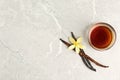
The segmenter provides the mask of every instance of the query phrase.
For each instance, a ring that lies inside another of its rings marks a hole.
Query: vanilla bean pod
[[[91,65],[91,64],[89,60],[82,56],[82,57],[85,63],[86,61],[87,65],[89,65],[92,70],[95,71],[97,70]],[[83,48],[82,50],[81,48],[81,53],[84,54]],[[79,53],[79,55],[80,55],[80,54]]]
[[[88,64],[92,66],[89,60],[87,59],[86,59],[88,63]],[[84,54],[85,54],[82,48],[81,50],[83,55]]]
[[[87,67],[91,70],[96,71],[93,67],[92,69],[92,66],[88,65],[88,62],[87,64],[88,61],[86,62],[87,59],[79,54],[83,62],[86,66]],[[61,42],[62,42],[68,47],[72,44],[69,44],[69,43],[65,41],[60,38]],[[74,51],[75,51],[75,50],[74,49]],[[86,60],[85,61],[85,59],[86,59]]]
[[[110,66],[106,66],[99,63],[86,54],[83,49],[80,49],[80,51],[79,55],[80,55],[82,60],[86,66],[87,67],[92,70],[95,71],[97,70],[94,68],[93,67],[90,62],[90,61],[97,65],[98,66],[105,68],[109,67]],[[71,46],[71,44],[65,41],[60,38],[61,42],[63,42],[67,47]],[[72,31],[71,33],[72,37],[76,40],[77,40],[74,35]],[[74,49],[73,49],[74,51],[76,50]]]
[[[71,44],[67,42],[60,38],[61,42],[63,42],[68,48]]]
[[[97,70],[91,66],[93,65],[89,64],[90,63],[89,60],[88,61],[85,57],[81,56],[81,58],[83,62],[86,66],[86,68],[87,66],[90,70],[95,71]]]
[[[77,40],[73,32],[71,32],[72,37],[76,40]],[[88,59],[86,59],[87,63],[92,67],[93,67]],[[84,50],[82,49],[80,49],[81,53],[84,54],[85,54]]]
[[[73,32],[71,32],[71,36],[75,39],[75,42],[77,40]]]
[[[83,62],[86,66],[87,67],[92,70],[95,71],[97,70],[94,68],[93,67],[88,59],[83,56],[80,55],[81,54],[85,54],[83,50],[84,49],[80,49],[80,53],[79,54],[81,58]],[[71,32],[71,36],[76,40],[77,40],[73,32]]]
[[[99,63],[86,54],[83,54],[84,57],[88,59],[94,63],[98,66],[105,68],[108,68],[110,66],[106,66]]]

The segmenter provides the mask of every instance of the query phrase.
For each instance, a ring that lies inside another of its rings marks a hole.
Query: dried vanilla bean
[[[94,69],[93,67],[88,59],[87,59],[83,56],[82,56],[79,54],[84,64],[90,69],[94,71],[96,71],[95,67]],[[76,40],[77,40],[73,32],[71,32],[71,36]],[[85,54],[83,50],[84,49],[80,49],[81,54]]]
[[[61,42],[63,42],[68,48],[70,45],[72,45],[62,39],[60,37]]]
[[[99,63],[93,59],[89,56],[85,54],[83,54],[83,56],[91,61],[97,65],[104,68],[108,68],[110,66],[106,66]]]
[[[97,70],[94,68],[93,67],[90,62],[90,61],[94,63],[98,66],[106,68],[110,66],[106,66],[99,63],[86,54],[83,49],[80,48],[80,50],[79,55],[80,55],[82,60],[86,66],[87,67],[92,70],[95,71]],[[67,47],[71,46],[71,44],[67,42],[60,38],[61,42],[63,42]],[[71,34],[74,40],[77,40],[74,35],[72,31]],[[76,50],[74,49],[73,49],[74,51]]]
[[[86,66],[87,67],[91,70],[94,71],[96,71],[95,67],[94,69],[93,66],[90,64],[89,59],[88,61],[85,57],[81,56],[81,58],[83,62]]]
[[[88,64],[92,67],[92,66],[89,60],[87,59],[86,59]],[[83,55],[84,54],[85,54],[82,48],[81,50]]]

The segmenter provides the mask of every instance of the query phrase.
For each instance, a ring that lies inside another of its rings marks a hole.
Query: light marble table
[[[0,80],[99,80],[120,80],[120,24],[120,0],[0,0]],[[117,39],[115,44],[111,49],[102,52],[94,50],[95,49],[91,48],[87,40],[86,33],[91,24],[103,21],[101,22],[106,22],[112,25],[115,29],[117,33]],[[80,57],[72,51],[68,50],[65,45],[60,42],[59,39],[60,37],[67,41],[69,36],[71,31],[75,33],[77,37],[82,36],[84,40],[83,39],[83,43],[86,47],[85,52],[90,56],[96,60],[106,65],[110,66],[109,68],[105,69],[97,66],[93,64],[93,65],[97,70],[97,72],[94,72],[88,69],[83,63]]]

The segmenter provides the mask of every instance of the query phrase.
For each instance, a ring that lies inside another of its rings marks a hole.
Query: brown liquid
[[[96,47],[96,48],[100,48],[100,49],[108,47],[112,41],[112,33],[110,29],[104,26],[99,26],[95,28],[94,28],[91,33],[90,38],[92,45]]]

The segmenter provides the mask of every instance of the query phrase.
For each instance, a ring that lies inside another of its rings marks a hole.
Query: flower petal
[[[83,49],[85,48],[86,47],[80,44],[77,46],[82,49]]]
[[[78,55],[80,51],[80,50],[77,46],[75,49],[75,50]]]
[[[82,37],[79,37],[77,40],[78,43],[81,43],[82,41]]]
[[[75,40],[71,37],[69,37],[69,40],[71,43],[75,43]]]
[[[72,45],[67,48],[71,50],[75,48],[75,45]]]

